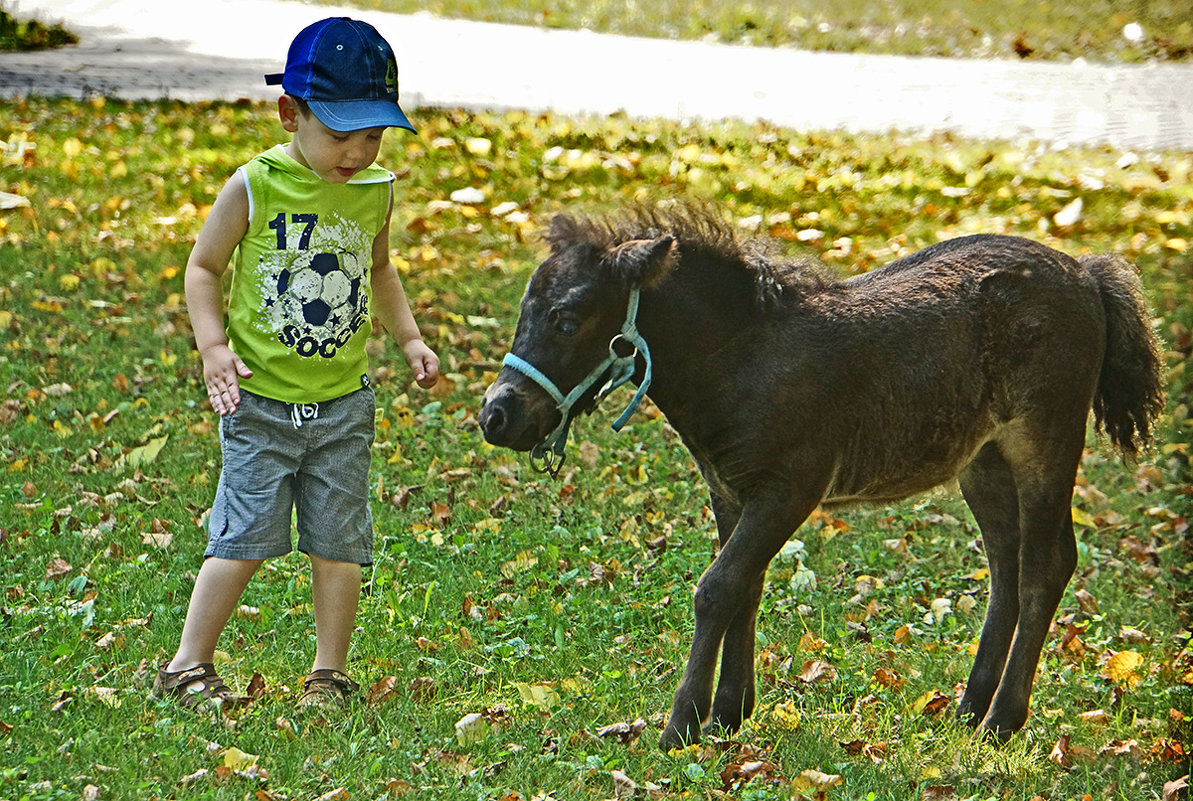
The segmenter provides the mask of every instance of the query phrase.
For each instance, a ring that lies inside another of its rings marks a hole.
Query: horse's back
[[[841,285],[835,319],[847,318],[852,364],[864,373],[860,384],[877,405],[835,405],[830,414],[851,414],[861,435],[845,447],[834,493],[841,499],[888,499],[919,492],[956,474],[988,440],[1011,436],[1014,431],[1045,435],[1047,427],[1082,428],[1093,398],[1105,349],[1105,316],[1096,280],[1070,256],[1026,239],[993,235],[977,235],[943,242]]]

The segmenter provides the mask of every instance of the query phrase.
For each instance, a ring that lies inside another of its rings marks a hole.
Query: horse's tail
[[[1150,440],[1152,424],[1163,410],[1165,401],[1159,341],[1153,329],[1142,291],[1141,283],[1133,267],[1122,259],[1104,255],[1084,256],[1079,264],[1097,280],[1106,316],[1107,344],[1093,406],[1098,431],[1104,428],[1113,443],[1125,457],[1133,459]]]

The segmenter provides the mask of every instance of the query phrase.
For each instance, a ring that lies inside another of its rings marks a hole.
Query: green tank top
[[[253,377],[241,380],[241,386],[253,393],[290,403],[313,403],[339,397],[360,388],[367,368],[366,342],[370,332],[370,272],[373,242],[387,220],[393,174],[374,164],[343,185],[328,183],[287,155],[280,144],[240,167],[249,193],[249,227],[234,256],[227,329],[230,347],[253,372]]]

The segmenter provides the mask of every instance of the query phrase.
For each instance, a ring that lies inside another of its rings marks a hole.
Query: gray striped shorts
[[[292,521],[298,533],[297,550],[329,560],[367,565],[372,563],[373,528],[369,502],[369,472],[374,430],[374,392],[367,386],[347,395],[317,404],[292,404],[263,397],[241,390],[241,403],[233,414],[222,417],[219,431],[224,464],[208,524],[209,542],[205,556],[249,560],[277,557],[292,551]]]

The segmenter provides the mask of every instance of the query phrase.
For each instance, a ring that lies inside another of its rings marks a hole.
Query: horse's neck
[[[710,379],[733,363],[734,342],[748,336],[761,317],[753,299],[753,287],[746,281],[730,281],[722,284],[705,276],[668,277],[655,288],[643,291],[638,327],[650,349],[653,363],[653,380],[649,395],[675,425],[691,403],[701,403],[701,388],[708,385]]]

